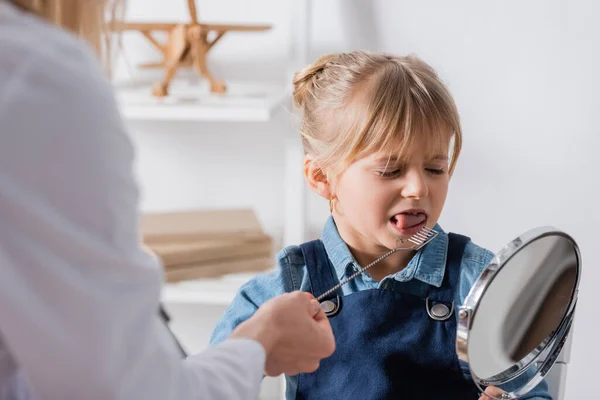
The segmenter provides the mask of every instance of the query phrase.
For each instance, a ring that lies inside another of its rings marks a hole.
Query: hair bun
[[[316,80],[321,73],[332,61],[337,55],[335,54],[330,54],[321,57],[311,64],[294,74],[294,77],[292,82],[294,86],[293,98],[293,102],[296,107],[301,108],[306,104],[306,101],[309,96],[314,96],[314,91]]]

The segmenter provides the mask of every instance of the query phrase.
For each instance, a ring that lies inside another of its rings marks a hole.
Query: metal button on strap
[[[449,313],[449,311],[448,307],[444,304],[435,304],[431,309],[432,314],[438,318],[442,318],[446,317]]]
[[[452,315],[454,307],[454,300],[450,308],[446,305],[442,303],[437,303],[430,307],[430,301],[428,297],[426,300],[426,309],[429,316],[433,319],[439,321],[444,321],[448,319]]]
[[[342,301],[340,296],[336,296],[336,298],[329,300],[325,300],[320,303],[320,305],[327,317],[332,317],[337,314],[340,310]]]
[[[326,314],[329,314],[336,310],[336,305],[333,301],[327,300],[321,303],[321,307]]]

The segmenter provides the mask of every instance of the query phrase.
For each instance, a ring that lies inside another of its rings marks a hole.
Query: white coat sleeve
[[[161,266],[140,248],[138,226],[138,192],[133,173],[134,151],[122,123],[111,89],[91,53],[68,47],[26,57],[17,50],[3,49],[0,79],[0,333],[7,348],[40,399],[254,399],[258,397],[266,356],[261,345],[251,340],[232,340],[183,361],[158,315],[160,290],[163,277]]]

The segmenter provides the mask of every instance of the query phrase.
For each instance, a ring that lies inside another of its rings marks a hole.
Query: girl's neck
[[[365,267],[382,256],[390,251],[391,249],[376,244],[368,238],[363,236],[339,219],[334,217],[336,228],[340,236],[347,246],[360,267]],[[371,267],[367,271],[375,281],[380,281],[387,276],[397,273],[405,268],[416,253],[415,251],[401,250],[390,255]]]
[[[415,251],[398,251],[382,260],[367,270],[373,279],[379,282],[380,281],[387,276],[394,274],[404,269],[415,255]],[[386,253],[384,252],[368,252],[357,249],[348,244],[349,249],[360,266],[361,267],[365,267]]]

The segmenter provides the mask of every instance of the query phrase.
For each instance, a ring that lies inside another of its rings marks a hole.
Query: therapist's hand
[[[310,293],[296,291],[291,293],[287,293],[267,301],[252,317],[238,326],[230,337],[244,337],[258,341],[265,349],[267,357],[265,372],[268,376],[277,376],[283,373],[291,375],[308,372],[314,372],[322,359],[330,356],[335,351],[335,342],[332,330],[328,320],[318,303]]]

